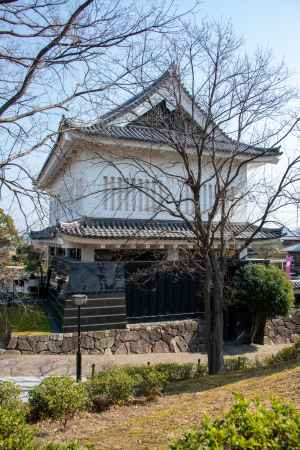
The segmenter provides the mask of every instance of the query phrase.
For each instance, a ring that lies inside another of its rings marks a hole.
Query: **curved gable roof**
[[[52,160],[56,154],[64,133],[71,131],[75,131],[80,134],[103,138],[126,140],[131,141],[142,142],[150,144],[159,144],[169,145],[172,140],[170,133],[174,135],[188,146],[195,146],[195,134],[192,136],[187,133],[175,132],[166,129],[149,127],[138,125],[134,123],[138,117],[143,115],[152,108],[165,100],[171,111],[172,106],[169,94],[174,85],[178,85],[180,90],[183,110],[196,122],[197,128],[201,128],[207,116],[200,106],[193,104],[193,98],[181,81],[178,73],[178,69],[176,65],[171,65],[161,76],[145,89],[122,104],[101,116],[99,120],[92,125],[87,123],[68,120],[63,117],[60,123],[58,138],[43,166],[37,179],[38,184]],[[269,149],[242,143],[238,143],[221,130],[217,125],[213,124],[214,129],[218,131],[215,142],[217,142],[219,151],[233,151],[233,148],[238,148],[238,154],[259,155],[260,152],[263,157],[273,157],[279,155],[280,147]],[[191,115],[191,110],[195,113]]]

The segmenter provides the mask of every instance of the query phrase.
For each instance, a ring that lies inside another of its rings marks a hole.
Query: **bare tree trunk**
[[[264,330],[266,322],[266,315],[256,311],[252,313],[252,321],[250,333],[250,344],[263,344],[264,336]]]
[[[224,277],[216,256],[213,255],[206,258],[206,268],[203,295],[204,295],[205,315],[205,325],[206,345],[208,360],[208,370],[209,374],[216,374],[222,372],[224,368],[223,349],[223,295]]]

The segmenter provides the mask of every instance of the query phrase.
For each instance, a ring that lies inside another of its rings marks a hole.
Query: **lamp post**
[[[78,340],[77,344],[76,363],[76,380],[77,382],[81,381],[81,370],[82,366],[81,361],[81,306],[83,306],[87,301],[87,296],[83,294],[77,294],[72,296],[73,300],[75,304],[78,308],[78,324],[77,322],[78,330]]]

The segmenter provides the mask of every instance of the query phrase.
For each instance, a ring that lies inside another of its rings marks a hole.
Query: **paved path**
[[[0,355],[0,377],[10,377],[14,376],[29,377],[44,377],[52,375],[66,375],[75,376],[75,355],[71,354],[65,355],[49,355],[45,354],[33,355],[16,355],[12,352],[5,352]],[[152,364],[164,362],[175,362],[179,363],[196,362],[200,359],[202,363],[206,363],[206,355],[201,353],[149,353],[151,354],[107,355],[99,355],[83,354],[82,361],[83,376],[90,376],[92,364],[96,364],[96,371],[98,371],[116,366],[127,365],[138,365],[147,364],[148,360]],[[257,359],[262,359],[269,355],[277,353],[278,351],[287,346],[287,344],[278,344],[276,345],[252,346],[242,345],[238,346],[232,345],[225,345],[225,356],[237,355],[244,356],[253,360]]]

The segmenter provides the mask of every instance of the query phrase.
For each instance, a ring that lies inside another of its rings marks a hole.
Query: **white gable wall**
[[[84,143],[74,152],[74,156],[62,171],[58,174],[48,190],[57,198],[50,201],[50,214],[49,221],[52,226],[56,220],[67,221],[85,216],[98,218],[177,219],[153,200],[134,189],[125,189],[122,177],[118,170],[110,165],[108,161],[112,154],[106,146],[99,148],[90,143]],[[121,150],[114,151],[114,163],[118,165],[125,178],[137,180],[138,185],[150,191],[159,193],[153,196],[158,199],[160,195],[172,203],[171,198],[167,191],[155,184],[152,177],[132,166],[127,158],[136,155],[138,161],[141,162],[141,158],[150,158],[153,164],[151,170],[147,164],[146,168],[162,180],[162,185],[167,187],[176,198],[182,200],[181,209],[187,217],[192,217],[193,211],[193,203],[187,200],[190,196],[188,187],[176,181],[175,177],[163,175],[156,167],[163,169],[166,173],[180,175],[183,169],[182,164],[169,152],[161,152],[154,150],[150,153],[143,149],[135,150],[131,149],[126,152],[127,157],[121,157]],[[214,197],[214,184],[213,180],[204,185],[201,196],[202,207],[207,211],[212,204]],[[246,167],[236,182],[235,193],[240,192],[246,184]],[[245,203],[236,212],[232,218],[233,221],[246,221]],[[208,164],[203,179],[210,177],[211,171]],[[100,156],[96,156],[98,151]]]

